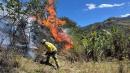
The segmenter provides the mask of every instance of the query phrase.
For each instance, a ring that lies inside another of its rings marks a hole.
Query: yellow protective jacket
[[[53,44],[49,42],[45,42],[45,47],[47,48],[48,52],[58,51],[57,50],[57,49]]]

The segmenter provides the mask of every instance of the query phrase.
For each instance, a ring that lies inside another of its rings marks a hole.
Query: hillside
[[[110,28],[114,26],[116,26],[116,27],[121,29],[122,30],[128,30],[130,26],[130,16],[127,17],[121,17],[123,18],[119,17],[113,17],[106,20],[102,22],[98,22],[87,26],[82,27],[81,29],[83,29],[85,31],[89,31],[90,29],[90,32],[93,28],[94,26],[96,30],[97,28],[97,30]]]

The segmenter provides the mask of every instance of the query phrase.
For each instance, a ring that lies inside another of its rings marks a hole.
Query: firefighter
[[[49,64],[49,60],[51,56],[55,61],[55,65],[56,63],[57,68],[59,68],[59,66],[57,58],[57,49],[53,44],[49,42],[44,39],[42,40],[42,44],[46,47],[47,51],[46,53],[47,57],[46,61],[44,62],[47,64]]]

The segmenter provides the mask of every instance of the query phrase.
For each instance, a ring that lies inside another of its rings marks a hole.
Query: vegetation
[[[80,47],[78,49],[86,52],[83,52],[86,54],[86,58],[91,59],[95,61],[102,60],[103,58],[112,57],[113,59],[115,58],[121,60],[124,58],[128,58],[129,56],[128,49],[129,51],[129,36],[127,32],[129,31],[129,26],[121,25],[117,22],[115,22],[117,23],[113,22],[112,21],[110,25],[109,21],[106,21],[102,23],[97,23],[89,26],[87,27],[83,27],[82,33],[74,33],[77,34],[81,35],[79,36],[76,35],[77,39],[78,37],[79,39],[78,43],[80,43],[82,47]],[[78,30],[79,32],[81,31],[79,30]],[[74,34],[73,36],[75,36]],[[79,44],[77,45],[79,46]],[[75,47],[74,49],[76,49]],[[120,21],[121,23],[121,20]],[[105,23],[107,24],[104,24]]]

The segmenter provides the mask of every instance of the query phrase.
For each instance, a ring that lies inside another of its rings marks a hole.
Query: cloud
[[[92,3],[88,4],[85,5],[87,6],[89,10],[95,9],[96,7],[96,5]]]
[[[126,17],[130,16],[129,12],[128,14],[121,15],[120,17]]]
[[[99,8],[108,8],[117,7],[125,5],[125,3],[122,3],[118,4],[102,4],[97,7]]]
[[[117,4],[118,3],[112,4],[102,4],[98,5],[91,3],[87,4],[86,5],[88,10],[92,10],[98,8],[108,8],[119,7],[125,5],[125,3],[121,3]]]

